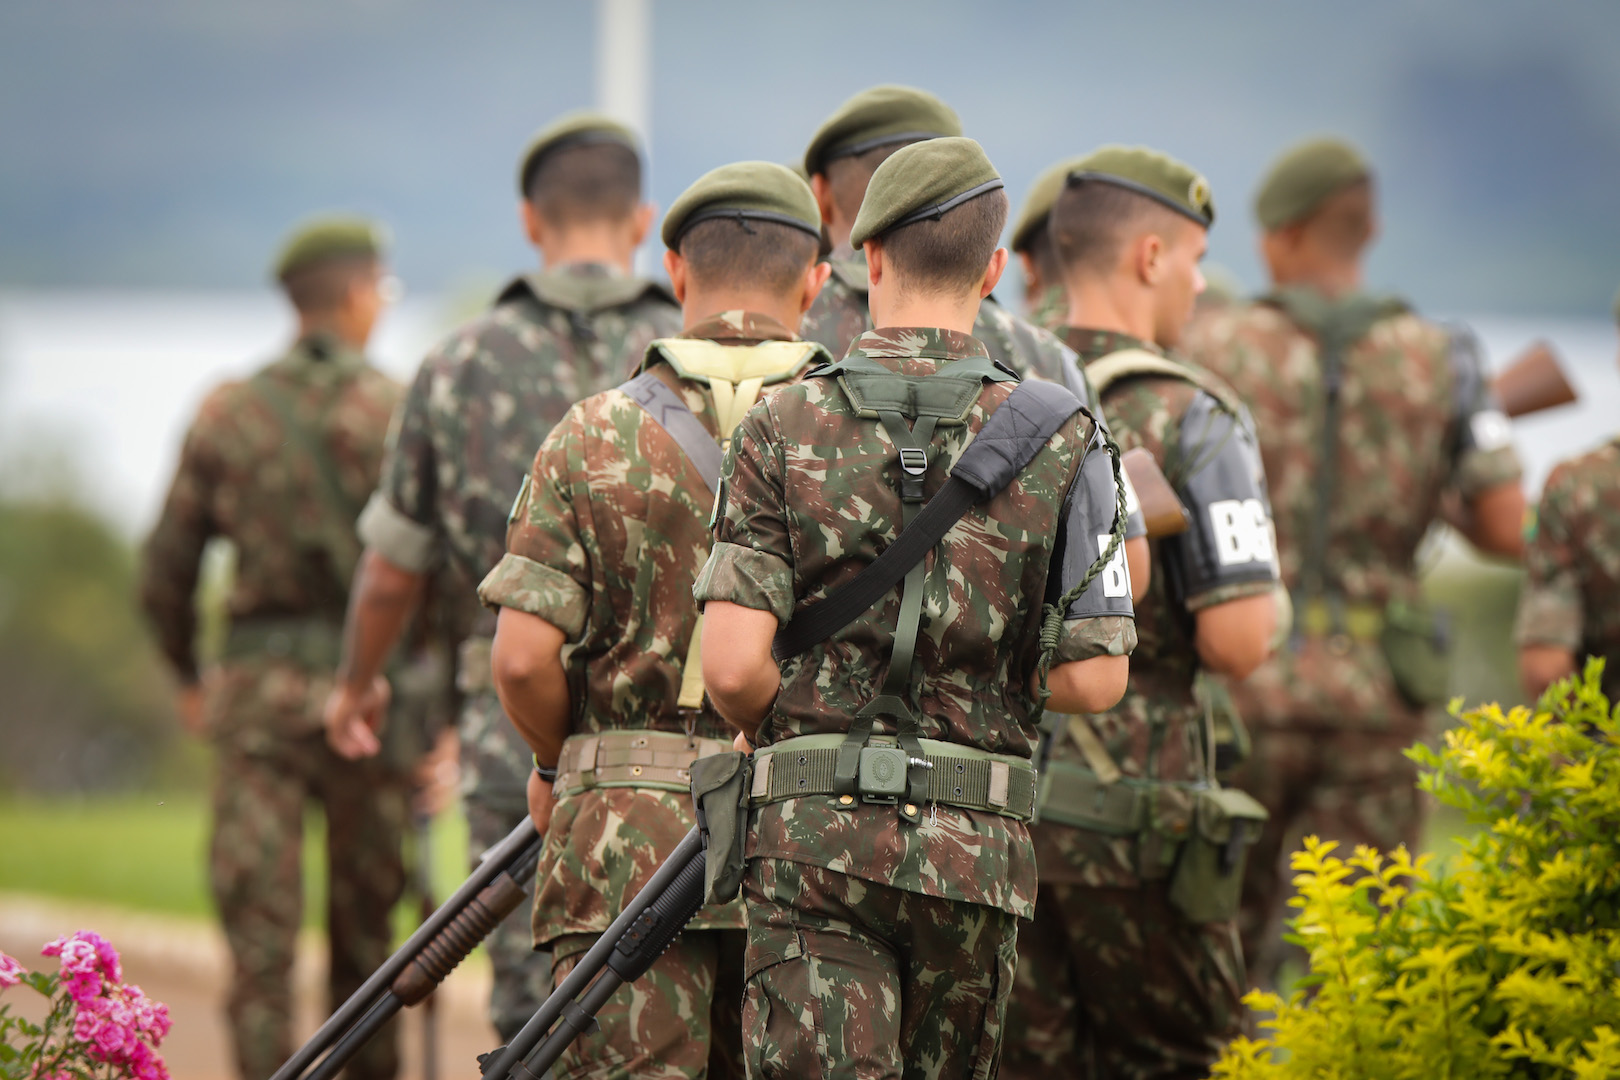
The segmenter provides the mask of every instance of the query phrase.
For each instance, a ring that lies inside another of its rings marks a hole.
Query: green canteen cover
[[[823,172],[828,161],[837,157],[858,154],[888,143],[908,139],[961,136],[961,122],[954,110],[935,95],[914,87],[886,83],[863,91],[844,102],[816,131],[805,152],[803,163],[807,175]]]
[[[381,256],[387,245],[386,231],[379,225],[364,218],[344,216],[328,216],[308,220],[294,229],[283,242],[273,267],[274,278],[283,281],[292,273],[307,266],[332,258],[352,256]]]
[[[1038,175],[1030,189],[1015,221],[1011,235],[1010,248],[1015,253],[1022,252],[1030,246],[1039,230],[1045,225],[1052,208],[1065,186],[1069,175],[1084,159],[1080,157],[1071,157],[1050,166]]]
[[[823,234],[818,204],[808,184],[789,167],[766,161],[744,161],[719,167],[703,175],[683,192],[671,206],[663,221],[661,236],[667,248],[677,249],[681,237],[692,224],[716,217],[772,221],[796,227],[818,238]]]
[[[1208,228],[1215,219],[1215,209],[1208,181],[1203,175],[1181,161],[1144,146],[1106,145],[1084,156],[1069,174],[1069,183],[1092,181],[1113,183],[1147,196]]]
[[[1275,230],[1301,220],[1311,214],[1331,195],[1371,175],[1370,167],[1356,148],[1338,138],[1322,137],[1296,144],[1281,155],[1269,168],[1256,194],[1254,206],[1256,219],[1265,230]]]
[[[963,202],[1005,186],[979,143],[966,137],[938,138],[904,147],[885,160],[874,172],[852,230],[850,244],[858,249],[866,240],[879,237],[894,228],[928,218],[937,218]]]
[[[625,146],[639,155],[641,151],[639,138],[629,127],[605,114],[592,111],[577,111],[566,114],[540,130],[529,141],[520,160],[518,172],[518,192],[526,196],[534,173],[541,159],[546,153],[564,146],[598,143],[615,143]]]

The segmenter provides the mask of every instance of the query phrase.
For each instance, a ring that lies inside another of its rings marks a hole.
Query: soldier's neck
[[[1113,332],[1152,342],[1155,335],[1155,321],[1151,294],[1143,290],[1125,290],[1112,287],[1110,282],[1072,282],[1067,288],[1069,304],[1067,323],[1072,327]]]
[[[1294,271],[1286,271],[1273,267],[1272,278],[1274,288],[1279,289],[1294,287],[1308,288],[1331,300],[1337,300],[1360,292],[1364,283],[1359,262],[1342,264],[1320,265]]]
[[[570,264],[595,263],[611,266],[626,274],[632,273],[635,247],[632,236],[621,224],[609,222],[600,224],[582,225],[546,237],[539,246],[542,265],[546,270],[557,269]]]
[[[875,294],[870,297],[870,312],[874,327],[916,327],[946,329],[971,336],[982,302],[975,292],[956,296],[924,293],[901,292],[897,295],[885,295],[881,299]]]
[[[689,286],[682,303],[683,330],[689,331],[702,322],[728,311],[743,311],[773,319],[797,335],[804,310],[797,297],[789,298],[750,291],[725,289],[701,292]]]
[[[303,341],[316,337],[324,337],[336,341],[345,347],[357,353],[363,353],[369,338],[369,327],[363,331],[357,327],[346,324],[343,320],[299,318],[298,340]]]

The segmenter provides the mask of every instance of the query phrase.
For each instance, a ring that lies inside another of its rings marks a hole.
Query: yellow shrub
[[[1442,870],[1399,850],[1389,856],[1361,847],[1345,858],[1313,837],[1293,856],[1298,914],[1290,921],[1294,937],[1309,953],[1309,974],[1289,1000],[1256,991],[1246,999],[1251,1008],[1272,1015],[1261,1023],[1266,1038],[1234,1042],[1213,1073],[1229,1080],[1351,1080],[1438,1080],[1499,1077],[1620,1078],[1620,722],[1599,689],[1602,662],[1592,661],[1583,676],[1553,686],[1536,708],[1452,710],[1459,721],[1438,753],[1422,745],[1408,752],[1424,769],[1420,786],[1465,814],[1480,830]]]

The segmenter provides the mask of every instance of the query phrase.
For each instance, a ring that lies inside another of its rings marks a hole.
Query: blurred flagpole
[[[627,124],[640,135],[644,148],[644,186],[650,191],[651,156],[650,99],[651,66],[650,47],[651,0],[597,0],[597,36],[596,101],[599,109]],[[650,273],[655,260],[647,245],[637,252],[637,270],[645,276]]]

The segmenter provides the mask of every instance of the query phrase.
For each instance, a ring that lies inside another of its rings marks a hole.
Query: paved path
[[[24,894],[0,892],[0,949],[31,968],[55,964],[38,956],[42,944],[78,929],[96,930],[112,942],[121,952],[126,981],[140,985],[149,996],[168,1004],[175,1024],[161,1051],[175,1080],[234,1080],[223,1017],[224,988],[229,964],[224,939],[212,924]],[[487,964],[476,956],[455,973],[437,993],[439,1080],[477,1080],[476,1056],[499,1044],[483,1015],[490,983]],[[322,1017],[317,1014],[324,966],[322,936],[308,931],[301,937],[295,975],[299,1039],[313,1033]],[[405,1011],[403,1041],[406,1061],[399,1080],[422,1078],[420,1008]],[[43,999],[21,987],[6,992],[6,1004],[36,1020],[44,1011],[33,1007]]]

